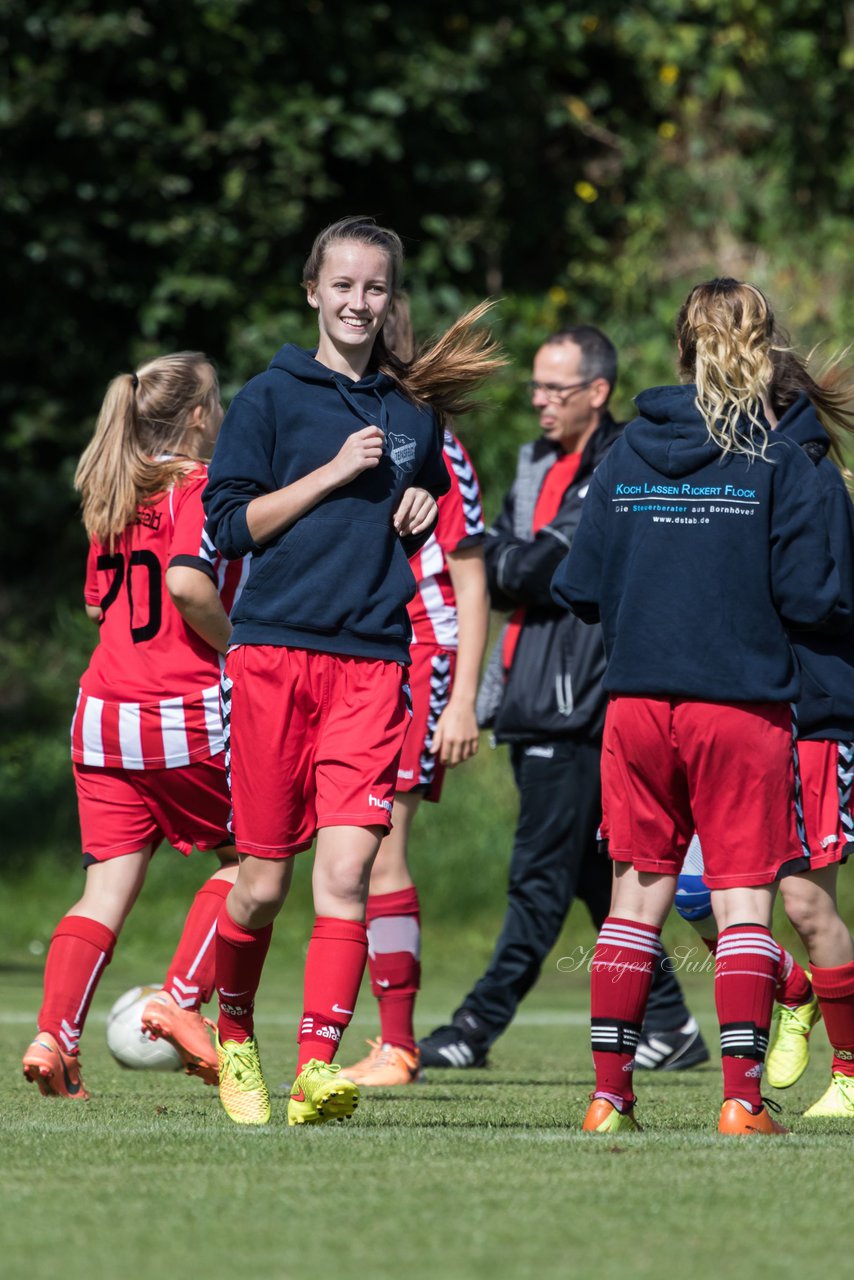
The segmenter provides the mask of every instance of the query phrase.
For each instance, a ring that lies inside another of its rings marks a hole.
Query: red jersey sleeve
[[[485,532],[478,479],[471,460],[462,445],[450,432],[445,431],[444,454],[451,483],[450,491],[438,499],[439,516],[435,536],[444,553],[448,554],[482,542]]]
[[[84,600],[87,605],[100,606],[101,598],[97,577],[97,565],[98,549],[94,543],[90,543],[87,558],[84,592]]]
[[[169,493],[169,501],[172,508],[173,526],[167,561],[168,568],[174,565],[196,568],[216,583],[219,557],[204,534],[205,514],[200,497],[208,480],[206,468],[201,468]]]

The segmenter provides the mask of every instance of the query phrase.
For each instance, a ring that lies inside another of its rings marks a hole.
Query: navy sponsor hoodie
[[[854,740],[854,573],[854,507],[838,469],[827,456],[830,441],[808,397],[803,393],[779,420],[778,429],[785,437],[801,446],[816,465],[830,539],[831,550],[839,572],[842,596],[836,616],[841,623],[840,634],[793,632],[791,639],[801,670],[802,682],[801,695],[797,705],[798,735],[806,739]]]
[[[270,644],[409,663],[410,626],[405,606],[415,593],[415,581],[406,556],[415,546],[402,540],[393,527],[393,515],[406,488],[419,485],[437,498],[451,487],[442,456],[442,440],[433,411],[412,403],[386,374],[370,372],[357,382],[318,363],[313,352],[288,344],[277,353],[267,370],[253,379],[236,395],[221,428],[203,497],[209,534],[219,551],[229,559],[252,553],[248,580],[232,615],[234,644]],[[255,497],[283,488],[331,461],[352,433],[375,423],[386,435],[381,463],[327,496],[282,533],[261,546],[254,542],[247,527],[246,508]]]
[[[801,448],[772,434],[765,461],[721,453],[695,404],[694,385],[652,388],[636,398],[640,416],[630,423],[594,475],[571,551],[554,575],[553,596],[587,622],[602,621],[607,663],[603,684],[608,692],[633,695],[676,696],[722,702],[789,701],[797,698],[801,680],[785,627],[818,627],[833,613],[839,602],[839,575],[830,553],[816,468]]]

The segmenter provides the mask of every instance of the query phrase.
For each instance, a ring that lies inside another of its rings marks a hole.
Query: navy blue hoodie
[[[806,739],[854,740],[854,572],[854,507],[838,470],[826,455],[831,443],[806,395],[802,394],[780,419],[777,428],[788,439],[802,446],[817,466],[817,475],[821,488],[832,553],[839,571],[843,599],[837,613],[844,629],[841,634],[793,633],[791,639],[802,673],[801,697],[797,705],[798,735]]]
[[[554,597],[586,621],[602,621],[607,661],[603,686],[612,693],[684,697],[721,702],[790,701],[798,697],[800,680],[785,626],[818,627],[838,607],[839,577],[829,549],[816,468],[801,449],[784,438],[771,437],[767,461],[750,461],[743,455],[722,455],[695,404],[695,386],[651,388],[635,400],[641,415],[630,423],[594,475],[572,549],[553,577]]]
[[[442,456],[442,442],[433,411],[414,405],[386,375],[373,371],[357,382],[318,363],[312,352],[287,344],[276,354],[267,371],[252,379],[235,397],[220,432],[203,497],[209,534],[219,551],[229,559],[252,553],[249,577],[233,614],[233,643],[280,645],[408,663],[410,630],[406,606],[416,590],[406,550],[391,520],[405,488],[418,485],[437,497],[448,491],[450,483]],[[281,534],[262,545],[255,544],[247,528],[246,508],[255,497],[283,488],[331,461],[351,434],[372,423],[381,427],[387,439],[381,463],[328,495]]]

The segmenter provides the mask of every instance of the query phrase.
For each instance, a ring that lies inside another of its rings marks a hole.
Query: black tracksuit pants
[[[554,742],[511,746],[511,761],[521,801],[509,872],[508,901],[503,927],[487,970],[459,1007],[472,1012],[489,1028],[489,1045],[510,1025],[519,1003],[538,979],[543,962],[556,943],[573,900],[577,897],[584,901],[598,930],[609,912],[613,865],[597,848],[597,831],[601,816],[600,744],[565,739]],[[644,1027],[651,1032],[681,1026],[690,1016],[675,975],[658,961]]]

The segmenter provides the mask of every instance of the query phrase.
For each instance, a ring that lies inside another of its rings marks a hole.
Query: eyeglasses
[[[566,402],[576,392],[590,386],[595,379],[590,379],[581,383],[564,386],[550,383],[545,383],[534,380],[528,380],[525,384],[531,397],[538,393],[543,393],[550,402]]]

